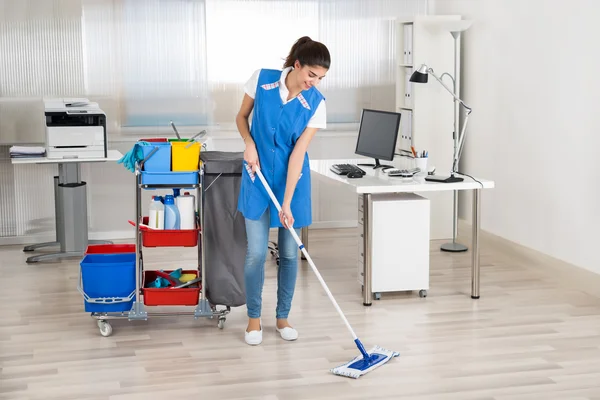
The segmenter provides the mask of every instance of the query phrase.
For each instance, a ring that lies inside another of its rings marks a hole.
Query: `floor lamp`
[[[435,74],[433,70],[424,64],[411,76],[410,81],[418,83],[427,83],[427,74],[431,73],[440,83],[444,88],[452,94],[455,100],[454,102],[453,161],[451,176],[437,180],[443,182],[453,182],[462,181],[463,179],[454,175],[458,170],[458,164],[462,151],[462,146],[464,142],[464,134],[471,108],[464,103],[459,97],[460,89],[460,58],[459,51],[461,34],[472,25],[472,21],[468,20],[450,20],[442,23],[442,28],[450,32],[454,39],[454,76],[445,72],[439,77]],[[458,191],[454,191],[453,202],[453,238],[451,243],[446,243],[441,246],[441,251],[454,252],[464,252],[468,248],[456,241],[458,226]],[[459,111],[460,105],[466,108],[466,114],[462,130],[459,136]],[[451,79],[453,83],[453,90],[450,90],[442,81],[444,75],[448,75]],[[435,178],[431,178],[428,180],[436,180]]]

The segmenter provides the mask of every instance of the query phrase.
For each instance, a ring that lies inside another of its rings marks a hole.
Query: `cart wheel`
[[[419,291],[419,295],[422,299],[423,298],[427,297],[427,291],[425,290],[421,290]]]
[[[98,322],[98,326],[100,330],[101,335],[105,337],[107,337],[111,335],[112,333],[112,327],[109,322],[108,322],[104,320],[99,320]]]
[[[218,323],[218,327],[219,329],[223,329],[224,328],[225,320],[226,322],[226,317],[219,317]]]
[[[376,300],[380,300],[381,298],[381,294],[380,292],[376,292],[375,294],[374,292],[374,299]]]
[[[280,260],[278,256],[276,259],[276,265],[279,266],[280,264]]]

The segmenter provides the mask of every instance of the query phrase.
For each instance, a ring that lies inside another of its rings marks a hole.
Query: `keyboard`
[[[335,164],[330,167],[331,171],[339,175],[347,175],[348,173],[355,172],[359,172],[363,175],[366,175],[366,172],[357,166],[352,164]]]
[[[387,170],[388,177],[389,176],[412,177],[416,174],[420,172],[420,168],[414,168],[412,169],[391,169]]]

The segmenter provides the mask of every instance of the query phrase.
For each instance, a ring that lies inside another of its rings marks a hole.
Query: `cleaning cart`
[[[189,315],[197,319],[203,317],[218,318],[218,327],[222,329],[231,308],[245,304],[244,278],[243,271],[246,242],[244,219],[236,210],[243,157],[243,153],[205,152],[199,153],[200,148],[187,155],[189,160],[173,162],[173,154],[169,155],[169,149],[180,152],[179,158],[186,149],[187,143],[170,148],[166,141],[154,147],[135,168],[136,218],[136,243],[115,248],[107,247],[100,249],[90,246],[81,264],[80,292],[83,294],[86,308],[97,321],[101,335],[108,336],[112,333],[111,319],[146,320],[150,317],[160,316]],[[180,189],[184,191],[196,191],[197,229],[175,230],[156,230],[147,228],[148,218],[142,215],[142,190],[153,190],[158,189]],[[159,271],[144,270],[143,247],[170,247],[174,246],[196,247],[198,251],[198,269],[180,271],[182,275],[198,277],[192,285],[181,284],[172,270]],[[153,287],[148,283],[156,281],[160,277],[172,283],[164,287]],[[151,168],[144,168],[146,163],[160,150],[159,156]],[[163,168],[168,159],[178,170]],[[110,275],[100,275],[99,271],[108,271]],[[170,311],[169,306],[178,306],[176,311]],[[194,156],[197,162],[190,161]]]

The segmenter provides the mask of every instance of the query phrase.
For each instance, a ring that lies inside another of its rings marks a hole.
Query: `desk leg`
[[[301,230],[301,239],[302,243],[307,251],[308,251],[308,228],[309,230],[308,225],[307,227],[303,227]],[[302,260],[306,260],[304,254],[301,254],[301,258]]]
[[[61,244],[57,241],[53,241],[55,242],[48,242],[38,243],[33,245],[29,245],[24,247],[23,252],[32,252],[38,249],[40,249],[46,247],[51,247],[60,245]]]
[[[480,295],[480,257],[479,244],[480,224],[481,214],[480,216],[481,196],[481,189],[473,189],[472,210],[472,280],[471,295],[472,299],[479,299]]]
[[[363,212],[363,228],[364,254],[363,261],[364,259],[363,294],[363,306],[371,306],[372,302],[372,225],[372,194],[363,194],[364,203]]]

